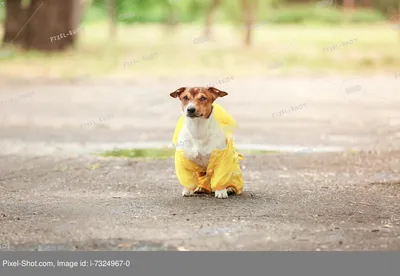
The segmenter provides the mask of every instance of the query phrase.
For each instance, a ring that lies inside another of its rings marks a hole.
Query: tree
[[[44,51],[59,51],[74,45],[77,37],[77,33],[80,19],[76,16],[81,13],[82,4],[80,0],[54,0],[50,1],[38,0],[31,0],[29,4],[25,6],[21,0],[6,0],[6,17],[4,27],[3,43],[18,45],[26,49],[34,49]]]
[[[6,14],[4,26],[4,30],[3,43],[11,44],[15,41],[16,43],[21,42],[21,37],[19,34],[23,29],[23,22],[25,22],[27,18],[26,14],[26,10],[22,9],[21,6],[22,3],[21,0],[16,0],[14,1],[6,1],[5,4]]]
[[[168,0],[170,1],[165,2],[168,13],[166,21],[168,27],[175,27],[177,24],[177,17],[175,5],[175,1],[171,0]]]
[[[109,18],[109,24],[110,29],[109,30],[111,38],[115,38],[117,29],[117,4],[116,0],[107,0],[107,6]]]
[[[215,12],[215,11],[221,3],[221,0],[212,0],[211,4],[207,10],[206,13],[206,20],[204,33],[204,37],[206,38],[210,38],[211,36],[211,28],[213,21],[213,16]]]
[[[372,0],[363,0],[362,4],[364,7],[371,8],[372,6]]]
[[[254,24],[258,0],[241,0],[242,8],[244,15],[245,34],[245,38],[244,42],[246,46],[250,46],[252,41],[252,34],[253,24]]]
[[[353,10],[355,7],[355,0],[343,0],[343,6],[345,10]]]

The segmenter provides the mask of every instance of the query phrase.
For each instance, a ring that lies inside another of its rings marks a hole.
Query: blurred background
[[[326,249],[355,250],[399,250],[399,212],[400,84],[400,0],[325,0],[321,1],[281,0],[120,0],[97,1],[63,0],[0,0],[0,34],[3,42],[0,51],[0,211],[0,243],[12,248],[43,250],[119,249],[164,250],[171,244],[179,250],[271,250],[322,250]],[[235,134],[236,147],[245,158],[242,163],[245,185],[244,195],[220,201],[207,197],[183,198],[174,170],[172,139],[176,123],[181,113],[179,100],[169,97],[170,93],[183,86],[214,86],[229,93],[218,101],[236,120],[239,127]],[[129,157],[147,157],[133,160]]]
[[[398,122],[396,102],[399,98],[400,68],[400,0],[394,0],[324,0],[320,1],[280,0],[62,0],[15,0],[0,2],[1,33],[3,42],[0,52],[1,112],[2,140],[9,150],[16,139],[21,139],[14,150],[23,145],[38,145],[44,141],[55,148],[73,147],[90,149],[124,147],[158,147],[170,143],[173,129],[179,114],[179,103],[167,95],[181,86],[196,86],[213,85],[228,92],[229,96],[219,101],[239,122],[238,143],[245,148],[264,149],[301,147],[307,150],[318,146],[345,147],[376,145],[381,138],[371,138],[370,133],[383,133],[384,137],[396,137]]]

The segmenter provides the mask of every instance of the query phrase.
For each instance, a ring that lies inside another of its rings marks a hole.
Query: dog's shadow
[[[195,194],[191,196],[185,197],[178,195],[180,203],[184,202],[188,204],[195,203],[203,202],[206,204],[212,204],[212,202],[216,202],[218,204],[228,203],[229,201],[230,206],[235,202],[242,205],[244,201],[248,203],[251,202],[251,204],[257,204],[258,202],[273,201],[273,199],[263,195],[256,194],[252,192],[244,192],[239,195],[234,194],[228,196],[228,198],[223,199],[215,198],[215,193],[213,192],[211,193],[203,193]]]

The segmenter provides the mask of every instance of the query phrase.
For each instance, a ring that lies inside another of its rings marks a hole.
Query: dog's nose
[[[189,107],[187,110],[188,113],[192,114],[196,112],[196,108],[194,107]]]

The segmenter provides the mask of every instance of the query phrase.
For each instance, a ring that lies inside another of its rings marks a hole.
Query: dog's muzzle
[[[195,107],[193,106],[189,106],[186,110],[186,116],[192,118],[200,117],[200,116],[196,114],[196,110],[197,111]]]

